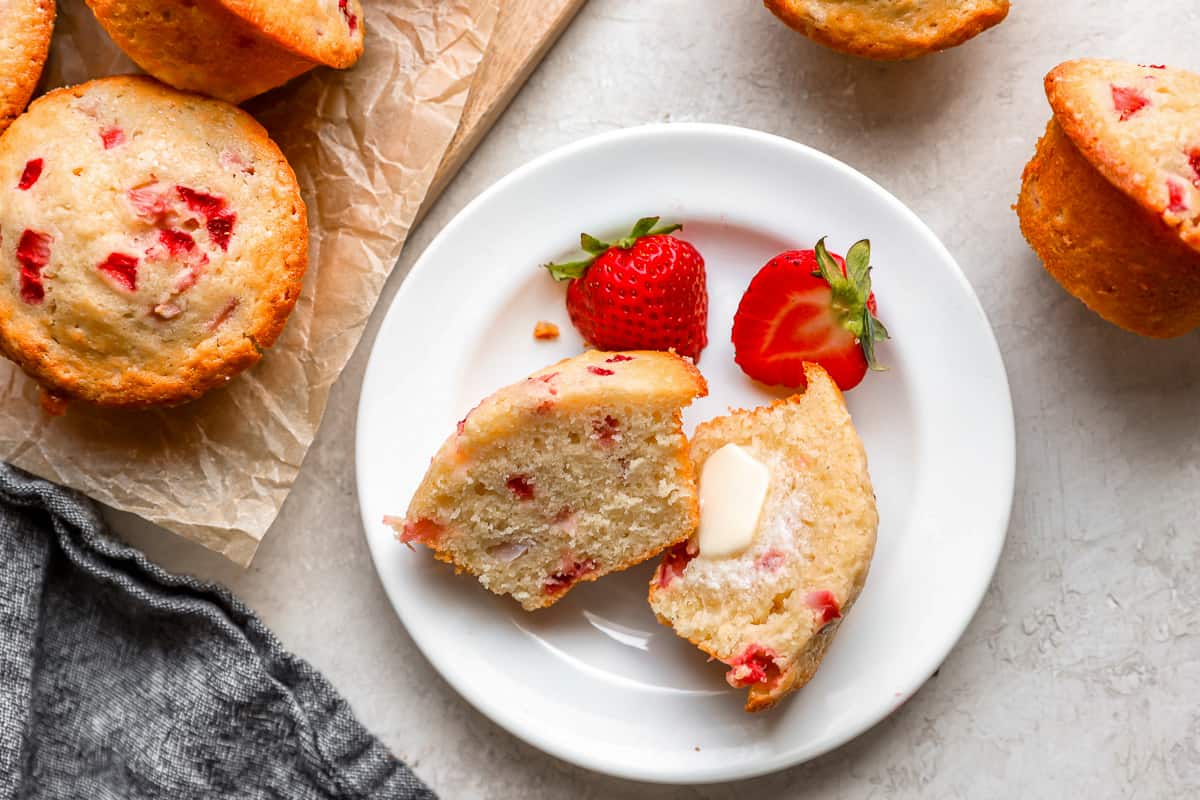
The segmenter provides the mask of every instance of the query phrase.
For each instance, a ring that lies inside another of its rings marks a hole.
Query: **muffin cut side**
[[[737,444],[770,469],[769,487],[752,543],[740,556],[705,559],[694,539],[676,546],[660,564],[650,585],[649,601],[660,621],[713,657],[730,665],[726,680],[734,687],[748,687],[747,711],[767,709],[812,678],[840,623],[861,592],[874,549],[878,518],[864,451],[838,389],[822,368],[808,364],[806,393],[758,409],[738,412],[699,425],[692,441],[692,457],[698,472],[713,453],[729,443]]]
[[[436,455],[403,520],[389,518],[401,542],[425,544],[441,559],[477,576],[482,585],[495,593],[512,595],[527,611],[551,605],[577,584],[639,563],[693,534],[698,516],[694,474],[682,430],[681,407],[708,390],[692,363],[672,354],[641,351],[618,353],[594,351],[554,365],[488,397],[466,417]]]

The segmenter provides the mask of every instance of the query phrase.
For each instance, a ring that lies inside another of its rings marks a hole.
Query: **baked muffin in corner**
[[[1016,209],[1024,235],[1041,259],[1046,270],[1067,290],[1108,321],[1134,333],[1159,338],[1178,336],[1200,326],[1200,75],[1179,69],[1086,58],[1061,64],[1047,75],[1045,85],[1053,115],[1024,173]]]

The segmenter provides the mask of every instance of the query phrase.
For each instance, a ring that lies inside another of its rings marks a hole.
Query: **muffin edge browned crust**
[[[331,49],[305,41],[276,22],[260,2],[235,0],[86,0],[99,22],[120,48],[144,70],[177,89],[207,94],[237,104],[277,87],[321,65],[343,68],[354,63],[362,51],[363,35],[354,36],[349,47]]]
[[[1042,261],[1044,268],[1063,288],[1108,322],[1133,333],[1156,338],[1180,336],[1200,326],[1200,255],[1190,249],[1161,219],[1109,181],[1077,147],[1055,117],[1051,119],[1024,171],[1016,209],[1022,233]]]
[[[1112,142],[1102,135],[1098,125],[1076,106],[1074,94],[1063,79],[1072,70],[1096,66],[1097,59],[1076,59],[1059,64],[1046,74],[1044,81],[1045,92],[1056,119],[1064,132],[1098,172],[1119,190],[1156,217],[1161,218],[1168,210],[1164,202],[1152,194],[1143,174],[1139,173]],[[1184,227],[1176,229],[1176,236],[1195,251],[1200,252],[1200,229]],[[1200,114],[1200,97],[1196,97],[1196,109]]]
[[[973,15],[957,25],[939,29],[939,35],[919,38],[903,36],[888,40],[877,35],[883,26],[868,31],[853,23],[844,27],[820,25],[801,9],[802,3],[797,0],[764,0],[764,5],[786,24],[819,44],[842,53],[871,60],[892,61],[909,60],[962,44],[1003,21],[1009,12],[1009,0],[996,0],[985,10]]]
[[[355,24],[364,34],[348,40],[351,46],[329,46],[328,40],[321,46],[314,47],[310,44],[322,45],[322,42],[304,43],[284,26],[277,24],[278,16],[267,12],[274,0],[214,0],[221,6],[241,19],[248,21],[265,37],[269,39],[282,49],[301,58],[338,69],[348,68],[358,60],[364,50],[365,30],[364,14],[361,7],[354,10]]]

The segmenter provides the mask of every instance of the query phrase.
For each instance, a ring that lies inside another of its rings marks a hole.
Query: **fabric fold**
[[[82,496],[0,463],[0,800],[35,798],[320,798],[434,799],[433,793],[358,723],[347,704],[313,667],[287,652],[253,612],[223,587],[166,572],[109,534],[94,504]]]

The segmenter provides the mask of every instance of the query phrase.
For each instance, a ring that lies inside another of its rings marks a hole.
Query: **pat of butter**
[[[713,559],[724,558],[739,555],[752,543],[769,485],[769,470],[745,449],[735,444],[727,444],[715,452],[705,461],[700,478],[700,518],[698,536],[699,557]]]

